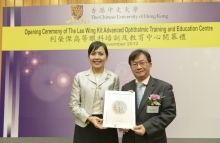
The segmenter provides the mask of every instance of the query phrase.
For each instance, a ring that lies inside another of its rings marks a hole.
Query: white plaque
[[[147,106],[147,113],[158,113],[159,111],[159,106]]]
[[[103,127],[120,128],[125,128],[134,129],[132,128],[136,125],[135,114],[135,94],[134,92],[132,93],[128,91],[107,91],[109,90],[105,91],[104,111],[103,118]]]

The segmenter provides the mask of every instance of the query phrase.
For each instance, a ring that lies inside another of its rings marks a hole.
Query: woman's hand
[[[132,93],[135,91],[131,90],[127,90]]]
[[[90,118],[89,116],[87,120],[91,122],[92,124],[93,122],[93,124],[96,128],[103,129],[107,129],[102,126],[103,122],[103,119],[101,119],[95,116],[90,116]]]

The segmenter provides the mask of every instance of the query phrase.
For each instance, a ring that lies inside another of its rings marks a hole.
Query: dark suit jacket
[[[136,105],[136,125],[140,125],[141,124],[145,127],[146,131],[146,133],[142,136],[136,134],[131,130],[130,129],[127,133],[123,134],[122,143],[167,143],[167,141],[165,129],[173,120],[176,116],[176,106],[174,96],[174,94],[172,90],[172,85],[168,83],[161,80],[150,77],[148,84],[146,88],[139,107],[138,109]],[[146,113],[146,109],[149,104],[148,103],[148,97],[152,94],[158,94],[162,93],[166,97],[162,98],[161,104],[159,108],[159,113]],[[122,87],[122,91],[126,91],[131,90],[135,91],[136,89],[136,85],[135,80],[132,80],[132,81],[126,84]],[[134,100],[137,100],[136,96]]]

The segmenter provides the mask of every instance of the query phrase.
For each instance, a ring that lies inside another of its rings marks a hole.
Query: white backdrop
[[[149,49],[148,51],[151,53],[153,66],[151,72],[151,76],[167,81],[173,85],[177,108],[177,116],[172,123],[168,126],[167,130],[167,134],[168,138],[220,138],[220,111],[219,113],[220,105],[220,52],[220,48],[210,48],[197,48],[157,49]]]

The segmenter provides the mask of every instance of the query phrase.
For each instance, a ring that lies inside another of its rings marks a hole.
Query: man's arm
[[[153,117],[146,121],[142,124],[145,128],[148,135],[148,137],[150,137],[164,130],[173,120],[176,116],[176,105],[173,91],[172,85],[168,84],[165,89],[163,93],[164,97],[165,96],[162,100],[161,105],[161,110],[159,114],[159,115]]]

